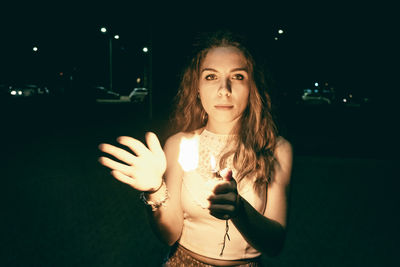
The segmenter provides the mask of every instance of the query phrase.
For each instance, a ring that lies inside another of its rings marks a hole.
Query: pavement
[[[143,139],[146,131],[150,130],[156,132],[164,143],[169,127],[168,118],[147,118],[145,108],[127,105],[98,105],[86,106],[59,104],[48,106],[32,104],[18,111],[3,124],[1,172],[0,266],[158,266],[169,248],[158,241],[147,223],[145,211],[136,191],[114,179],[97,161],[99,154],[97,145],[103,142],[115,143],[116,136],[128,135]],[[305,110],[301,115],[297,112],[286,112],[281,118],[281,123],[288,140],[292,142],[295,153],[293,169],[287,237],[284,249],[280,255],[274,258],[262,257],[266,266],[399,266],[398,247],[400,218],[397,211],[399,202],[397,166],[400,160],[381,146],[370,149],[361,149],[367,140],[373,141],[376,133],[366,134],[368,118],[350,114],[351,119],[340,119],[335,122],[315,124],[322,115]],[[332,130],[341,123],[343,128]]]

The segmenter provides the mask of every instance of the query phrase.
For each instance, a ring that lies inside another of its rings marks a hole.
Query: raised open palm
[[[148,147],[138,140],[127,136],[118,137],[117,141],[121,144],[127,146],[134,154],[123,149],[109,144],[100,144],[99,149],[103,152],[108,153],[124,163],[120,163],[107,157],[100,157],[99,162],[112,170],[111,174],[117,179],[127,184],[140,191],[153,191],[159,188],[162,182],[162,177],[166,169],[166,158],[159,141],[157,137],[154,133],[148,132],[146,135],[146,142]]]

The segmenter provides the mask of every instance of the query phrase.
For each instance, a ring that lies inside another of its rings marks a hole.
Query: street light
[[[145,56],[146,60],[147,58],[147,63],[144,64],[144,74],[143,72],[144,79],[144,83],[143,81],[144,87],[148,88],[148,95],[149,103],[148,108],[149,106],[149,111],[148,115],[151,120],[153,116],[153,93],[152,86],[153,88],[152,81],[152,40],[151,36],[149,42],[147,46],[142,47],[142,51]]]
[[[118,35],[114,35],[112,38],[112,35],[111,34],[107,34],[108,31],[107,28],[103,27],[101,27],[100,31],[104,34],[106,34],[109,40],[109,90],[112,91],[113,89],[113,62],[112,49],[113,51],[112,44],[113,38],[116,39],[117,40],[121,37]]]

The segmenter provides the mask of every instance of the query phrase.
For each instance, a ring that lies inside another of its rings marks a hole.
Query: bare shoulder
[[[288,156],[292,157],[293,151],[291,143],[283,137],[281,136],[279,136],[277,140],[277,143],[275,151],[276,156]]]
[[[275,169],[276,175],[275,173],[276,182],[284,184],[289,184],[290,182],[293,158],[293,150],[292,146],[289,141],[284,138],[285,137],[280,136],[279,138],[278,136],[277,144],[275,150],[276,164]]]

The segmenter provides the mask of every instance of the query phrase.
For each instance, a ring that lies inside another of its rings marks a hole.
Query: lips
[[[233,108],[233,105],[229,104],[220,104],[213,106],[217,109],[224,110],[228,110]]]

